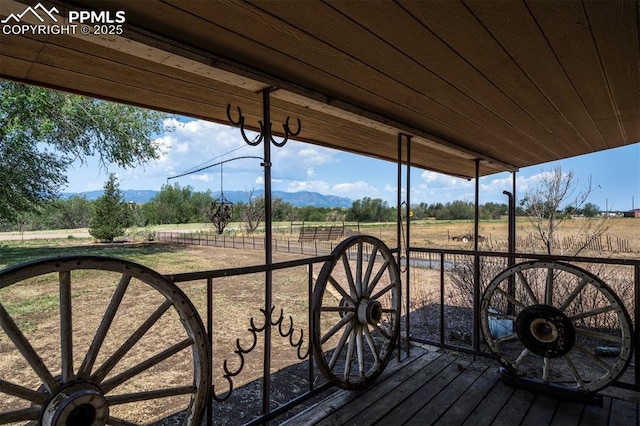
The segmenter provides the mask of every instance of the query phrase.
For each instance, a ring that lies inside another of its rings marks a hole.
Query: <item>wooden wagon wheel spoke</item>
[[[504,366],[516,374],[571,388],[589,391],[597,391],[617,380],[624,371],[631,359],[633,344],[631,321],[622,301],[600,278],[581,268],[561,262],[547,262],[531,261],[512,266],[496,276],[488,286],[482,298],[481,311],[481,327],[488,346],[497,355]],[[615,353],[613,357],[607,357],[607,351]],[[508,286],[515,281],[515,288]],[[597,324],[607,324],[606,328]],[[598,351],[599,346],[605,349]]]
[[[334,325],[326,334],[321,337],[320,342],[322,344],[326,342],[329,339],[338,331],[347,324],[351,325],[351,321],[355,314],[353,313],[349,313],[341,318],[339,322]]]
[[[36,351],[13,320],[2,304],[0,302],[0,325],[24,358],[40,378],[49,393],[55,391],[59,386],[52,374],[49,371]]]
[[[345,276],[347,280],[348,286],[350,292],[350,296],[356,301],[359,297],[359,292],[356,286],[351,268],[349,261],[349,257],[346,251],[342,256],[342,261],[345,272]],[[362,259],[360,257],[359,261]]]
[[[364,276],[362,280],[363,290],[363,294],[367,297],[370,293],[370,285],[371,275],[376,262],[375,262],[378,252],[378,247],[373,247],[372,251],[369,257],[367,268]],[[375,283],[374,286],[375,288]]]
[[[120,374],[102,383],[101,386],[103,392],[108,393],[119,385],[165,360],[176,354],[182,350],[188,348],[193,344],[192,338],[188,338],[180,342],[142,362]]]
[[[31,402],[40,404],[44,402],[47,396],[43,393],[38,392],[28,388],[6,381],[0,379],[0,392],[20,398]]]
[[[319,274],[314,291],[312,311],[313,315],[314,356],[321,372],[329,380],[344,388],[359,389],[369,386],[382,372],[392,355],[399,331],[400,303],[400,280],[397,265],[389,249],[378,239],[368,236],[356,236],[343,241],[333,251],[331,260],[327,261]]]
[[[204,328],[196,310],[184,293],[165,277],[145,267],[128,261],[98,256],[75,256],[38,261],[0,271],[0,288],[7,291],[36,279],[43,291],[53,291],[56,302],[60,346],[58,354],[36,349],[25,334],[0,301],[0,323],[5,333],[41,382],[37,388],[0,377],[0,392],[11,397],[11,402],[0,409],[0,424],[17,421],[47,426],[60,424],[131,425],[140,420],[139,404],[145,404],[152,411],[167,403],[167,398],[179,397],[172,405],[183,404],[184,425],[196,425],[200,423],[209,398],[210,380],[206,367],[210,352]],[[74,280],[75,274],[93,285],[92,279],[104,286],[115,287],[102,316],[96,319],[95,326],[83,324],[82,314],[87,312],[87,303],[75,306]],[[171,381],[157,380],[152,376],[158,372],[165,361],[178,366]],[[170,338],[155,336],[156,330],[170,326],[175,332]],[[75,333],[82,330],[86,345],[79,352]],[[130,312],[143,319],[138,327],[130,320]],[[149,352],[141,342],[157,346],[157,352]],[[130,326],[128,337],[121,344],[119,339]],[[132,299],[124,306],[129,289]],[[113,391],[122,387],[121,393],[114,395]],[[126,407],[122,412],[118,406]],[[76,360],[80,365],[75,369]]]
[[[39,410],[36,406],[23,409],[8,411],[0,413],[0,424],[6,424],[16,422],[32,420],[37,420],[39,417]]]
[[[376,275],[369,285],[366,291],[365,296],[370,297],[371,293],[375,288],[382,277],[383,277],[389,266],[389,263],[394,261],[391,259],[386,259],[379,269]],[[375,259],[372,259],[371,263],[375,265]]]
[[[73,377],[73,354],[72,321],[71,292],[71,275],[69,271],[63,271],[59,273],[60,312],[61,355],[61,363],[62,381],[66,383],[70,381]]]
[[[353,324],[349,323],[346,328],[337,345],[332,354],[332,356],[328,363],[328,368],[333,369],[336,365],[337,361],[338,361],[346,343],[348,338],[352,335]]]
[[[98,354],[115,316],[124,296],[132,277],[125,273],[121,278],[112,297],[100,324],[95,334],[89,349],[82,363],[78,373],[79,377],[84,379],[88,378],[93,367]]]
[[[100,383],[112,370],[116,365],[133,347],[165,313],[172,305],[171,301],[166,300],[161,306],[157,308],[141,326],[116,350],[102,366],[97,369],[90,379],[96,383]]]
[[[532,289],[528,281],[522,272],[523,271],[517,271],[516,275],[520,280],[521,283],[532,303],[533,304],[537,304],[539,303],[537,298]]]

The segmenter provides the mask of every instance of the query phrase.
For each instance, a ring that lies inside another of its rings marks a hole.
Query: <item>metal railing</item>
[[[257,338],[268,329],[278,330],[279,334],[274,333],[273,338],[287,339],[298,355],[297,363],[304,363],[307,371],[307,389],[274,407],[269,392],[261,394],[263,409],[245,424],[260,424],[279,416],[329,388],[331,384],[320,379],[311,354],[315,343],[311,341],[311,307],[315,272],[327,261],[332,260],[332,255],[316,255],[331,252],[333,243],[299,245],[300,250],[290,250],[293,243],[298,248],[299,241],[286,244],[288,252],[309,253],[317,256],[311,258],[257,266],[175,274],[168,277],[180,286],[188,283],[205,284],[207,291],[206,325],[209,341],[213,348],[213,358],[208,368],[211,374],[223,365],[220,377],[212,377],[214,400],[223,405],[235,389],[234,378],[246,367],[248,354],[258,348]],[[403,267],[405,279],[403,294],[403,327],[404,341],[431,345],[441,348],[493,359],[497,358],[490,350],[480,328],[481,297],[490,282],[498,273],[517,262],[531,261],[562,262],[597,273],[607,272],[607,276],[615,281],[608,283],[614,291],[625,293],[618,296],[631,316],[633,340],[640,341],[638,324],[640,320],[640,259],[608,259],[585,257],[551,256],[518,253],[514,254],[477,251],[449,250],[410,247],[407,262]],[[217,330],[214,326],[216,312],[213,305],[216,284],[225,278],[285,270],[293,268],[306,268],[305,300],[309,311],[305,332],[300,331],[300,338],[294,337],[296,326],[287,313],[274,305],[269,313],[260,308],[259,321],[253,317],[247,320],[249,344],[243,343],[241,338],[236,339],[235,360],[239,367],[228,367],[234,360],[217,358],[214,343]],[[640,355],[636,349],[633,362],[621,378],[610,385],[640,392],[640,371],[636,368]],[[202,239],[197,244],[241,248],[262,248],[257,239],[235,238],[211,240]],[[272,381],[272,373],[267,367],[258,379],[264,383]],[[267,339],[261,349],[268,355],[273,350],[273,342]],[[173,235],[170,241],[187,243],[185,236]],[[214,416],[212,408],[207,415],[208,424],[212,424]],[[450,318],[461,317],[461,322],[452,326]],[[220,392],[221,379],[228,383],[227,388]],[[403,349],[410,354],[410,343]]]
[[[312,355],[313,347],[311,328],[311,298],[314,280],[314,267],[332,258],[328,255],[305,259],[274,263],[270,266],[265,265],[174,274],[167,277],[179,285],[187,283],[205,283],[207,296],[205,325],[213,355],[208,370],[212,376],[212,399],[217,403],[223,404],[234,392],[236,388],[234,378],[239,375],[246,366],[246,357],[252,352],[259,349],[258,335],[265,335],[265,329],[272,328],[278,330],[279,336],[274,334],[273,337],[288,340],[291,347],[295,349],[298,359],[294,360],[306,363],[308,389],[276,407],[271,408],[271,395],[262,393],[263,407],[269,407],[244,424],[261,424],[285,412],[329,388],[331,384],[318,379],[319,373],[315,367]],[[309,316],[306,330],[300,332],[300,338],[293,338],[296,328],[290,316],[287,322],[286,313],[274,306],[270,312],[260,309],[260,318],[256,319],[252,317],[247,320],[249,327],[243,341],[242,337],[237,338],[234,358],[217,359],[216,354],[214,321],[215,323],[214,294],[217,281],[223,278],[238,277],[300,267],[307,268],[306,294],[301,296],[307,300]],[[264,354],[271,354],[273,342],[266,338],[262,348]],[[261,376],[253,378],[268,383],[272,378],[271,372],[265,370]],[[214,409],[210,405],[206,416],[208,425],[213,424]],[[213,377],[214,363],[222,367],[222,377]],[[219,386],[222,382],[226,385],[220,393]],[[240,366],[229,367],[233,364]]]

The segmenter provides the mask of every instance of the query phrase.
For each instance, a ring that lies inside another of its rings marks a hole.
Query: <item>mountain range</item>
[[[285,202],[289,203],[297,207],[311,206],[315,207],[338,208],[348,208],[352,207],[352,200],[348,198],[331,195],[327,195],[309,191],[290,192],[278,191],[272,191],[272,198],[280,198]],[[146,203],[150,201],[159,194],[159,191],[151,190],[121,190],[126,202],[134,202],[138,204]],[[248,203],[250,192],[245,191],[224,191],[225,198],[233,203],[242,202]],[[103,194],[103,190],[96,190],[87,192],[73,193],[63,193],[62,198],[66,199],[73,196],[82,196],[89,200],[95,200]],[[253,194],[254,198],[262,195],[263,191],[256,190]],[[211,195],[217,199],[221,193],[215,192]]]

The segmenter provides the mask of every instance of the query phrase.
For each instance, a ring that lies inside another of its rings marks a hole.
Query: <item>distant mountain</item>
[[[352,200],[348,198],[331,195],[326,195],[315,192],[305,191],[293,192],[273,191],[272,198],[280,198],[284,201],[298,207],[308,206],[332,208],[350,208],[352,205]],[[125,202],[134,202],[140,204],[148,202],[154,198],[160,191],[151,190],[121,190],[124,196]],[[241,202],[247,202],[249,198],[250,192],[244,191],[224,191],[225,198],[234,203]],[[66,199],[72,196],[78,195],[83,196],[89,200],[94,200],[102,195],[103,190],[96,190],[79,193],[63,193],[62,198]],[[256,190],[253,197],[258,197],[262,195],[263,191]],[[212,194],[214,198],[219,197],[219,191]]]
[[[140,204],[148,202],[156,196],[160,191],[148,190],[124,190],[120,192],[122,192],[124,196],[126,202],[134,202]],[[103,190],[96,190],[92,191],[77,193],[63,193],[61,196],[64,200],[73,196],[84,196],[88,200],[92,201],[98,198],[103,195]]]
[[[272,198],[280,198],[285,202],[289,203],[297,207],[311,206],[316,207],[339,208],[350,208],[352,205],[352,200],[348,198],[331,195],[326,195],[315,192],[305,191],[294,192],[272,191]],[[244,191],[224,191],[225,198],[232,202],[247,202],[249,198],[250,192]],[[258,197],[263,195],[263,191],[256,190],[253,197]],[[219,196],[219,192],[213,194],[214,198]]]

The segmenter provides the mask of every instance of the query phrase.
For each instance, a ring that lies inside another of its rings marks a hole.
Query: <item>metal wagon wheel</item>
[[[513,373],[570,389],[592,392],[602,389],[619,378],[631,360],[633,346],[631,320],[621,300],[599,277],[583,269],[566,263],[556,262],[530,261],[512,266],[495,277],[490,283],[483,296],[481,310],[481,325],[487,343],[492,351],[499,356],[503,365]]]
[[[128,261],[98,256],[76,256],[43,260],[0,271],[0,324],[6,336],[0,335],[0,352],[4,352],[5,359],[15,359],[13,366],[0,373],[0,411],[0,424],[11,422],[50,425],[125,425],[147,420],[136,404],[152,404],[152,410],[166,410],[166,405],[173,403],[170,409],[183,412],[185,425],[199,425],[208,400],[210,379],[206,366],[210,352],[203,325],[193,305],[181,290],[165,277],[148,268]],[[50,332],[60,345],[43,345],[42,340],[47,337],[34,331],[34,325],[22,318],[15,305],[28,303],[11,297],[24,292],[38,294],[35,299],[48,301],[55,306],[44,316],[42,327],[50,327],[56,332]],[[83,299],[83,294],[99,287],[109,295],[101,300]],[[96,327],[83,333],[91,316]],[[161,380],[156,375],[164,370],[169,375]],[[15,369],[21,367],[24,373],[15,374]],[[172,371],[180,365],[185,371]],[[165,332],[171,336],[157,336]],[[170,398],[180,398],[178,403]]]
[[[346,389],[360,389],[368,387],[382,372],[390,359],[399,334],[400,302],[400,277],[397,264],[387,246],[378,239],[368,236],[355,236],[345,240],[334,249],[331,260],[325,263],[318,277],[313,296],[313,310],[314,356],[320,370],[326,379]]]

